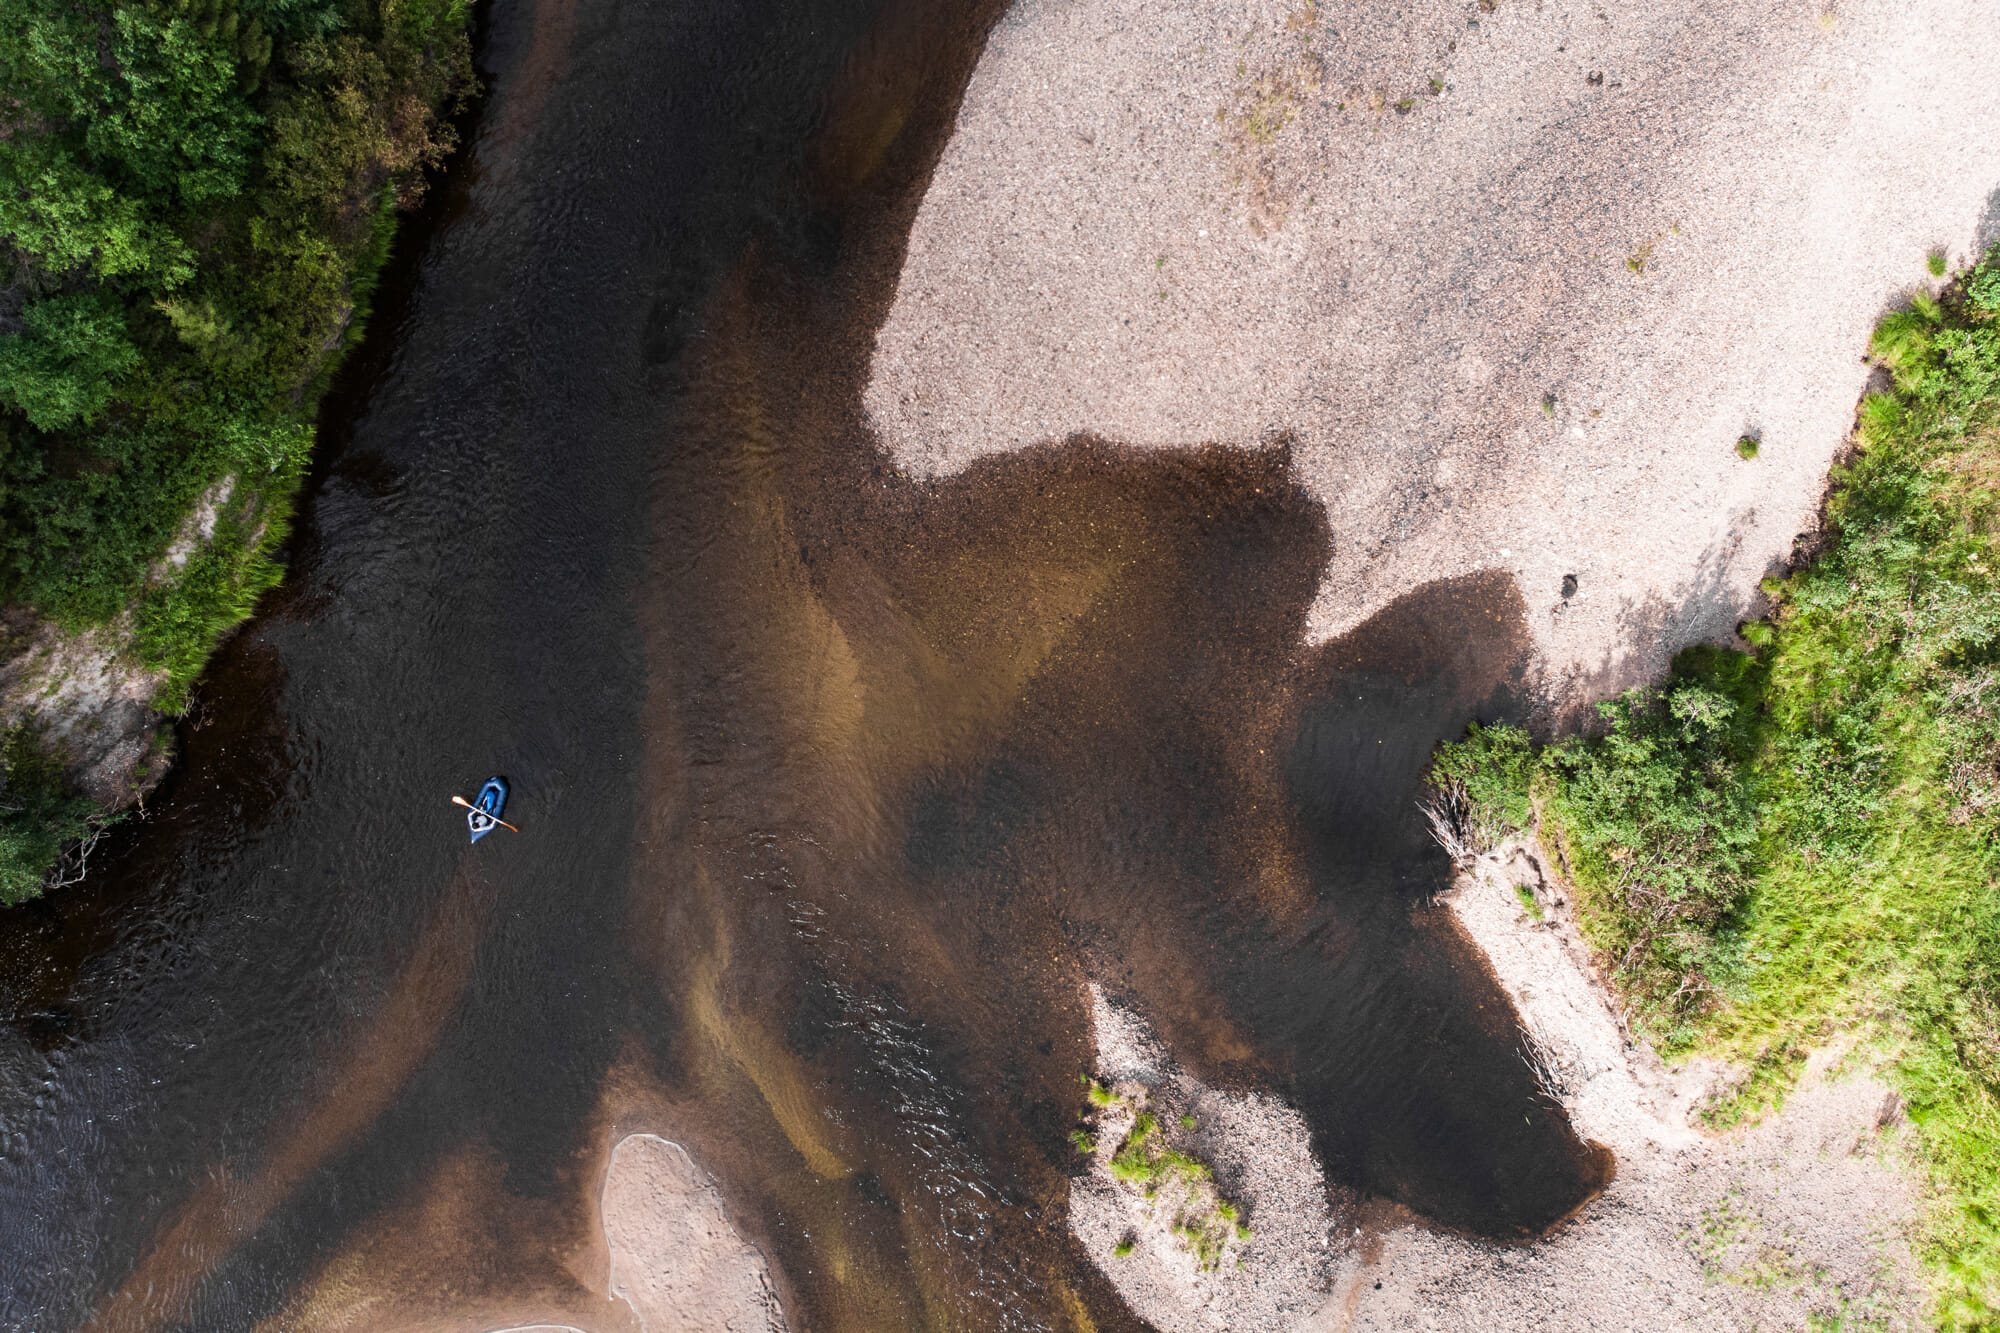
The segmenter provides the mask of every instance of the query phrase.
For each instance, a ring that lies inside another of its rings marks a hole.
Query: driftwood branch
[[[45,887],[49,892],[82,883],[87,873],[88,859],[108,830],[109,824],[93,821],[87,834],[64,850],[51,872]]]
[[[1572,1090],[1573,1081],[1564,1061],[1536,1025],[1525,1022],[1521,1026],[1522,1038],[1521,1056],[1543,1096],[1560,1108]]]
[[[1416,804],[1429,827],[1432,837],[1454,862],[1461,864],[1469,863],[1477,854],[1477,836],[1473,826],[1471,802],[1462,783],[1454,780],[1432,789],[1430,795]]]

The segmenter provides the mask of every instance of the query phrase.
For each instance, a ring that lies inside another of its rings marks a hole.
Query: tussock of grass
[[[1086,1075],[1083,1079],[1089,1103],[1097,1110],[1085,1116],[1131,1105],[1134,1118],[1105,1165],[1116,1180],[1137,1190],[1147,1202],[1148,1211],[1170,1207],[1169,1231],[1181,1241],[1204,1271],[1219,1267],[1230,1240],[1247,1240],[1251,1234],[1238,1205],[1220,1194],[1211,1167],[1185,1147],[1168,1142],[1168,1130],[1146,1105],[1147,1094],[1140,1090],[1129,1101]],[[1071,1134],[1078,1150],[1095,1154],[1099,1138],[1082,1127]],[[1120,1257],[1130,1254],[1135,1242],[1129,1235],[1113,1251]],[[1192,1113],[1176,1117],[1182,1130],[1193,1130],[1197,1122]]]
[[[1545,912],[1532,890],[1526,884],[1515,885],[1515,892],[1522,905],[1524,911],[1533,921],[1540,922],[1545,919]]]
[[[1681,654],[1666,683],[1602,705],[1606,734],[1536,748],[1510,727],[1478,728],[1438,755],[1433,781],[1464,793],[1467,823],[1486,841],[1532,822],[1573,878],[1580,923],[1640,1030],[1670,1055],[1700,1049],[1742,1061],[1750,1076],[1716,1118],[1726,1121],[1781,1100],[1809,1049],[1842,1026],[1866,1025],[1890,1055],[1935,1187],[1923,1252],[1936,1280],[1942,1327],[1986,1327],[2000,1316],[2000,579],[2000,249],[1938,299],[1920,296],[1879,325],[1870,352],[1895,372],[1895,388],[1861,405],[1858,455],[1836,478],[1826,547],[1813,563],[1767,588],[1778,601],[1770,622],[1743,627],[1755,656],[1704,647]]]

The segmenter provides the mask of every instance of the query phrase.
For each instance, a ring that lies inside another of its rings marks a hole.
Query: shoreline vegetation
[[[278,554],[313,447],[317,406],[342,358],[359,340],[400,212],[412,206],[457,142],[451,119],[476,90],[469,35],[470,0],[0,0],[0,230],[7,242],[0,279],[0,590],[8,687],[0,696],[5,778],[0,788],[0,906],[37,894],[66,848],[139,794],[164,764],[145,762],[112,792],[81,790],[77,757],[41,700],[61,694],[41,664],[86,650],[156,714],[178,715],[215,647],[283,576]]]
[[[1448,850],[1465,860],[1530,830],[1569,879],[1579,925],[1632,1030],[1671,1060],[1698,1055],[1727,1059],[1739,1076],[1702,1114],[1717,1129],[1780,1106],[1813,1052],[1846,1033],[1887,1063],[1913,1126],[1932,1195],[1920,1250],[1933,1278],[1941,1327],[1986,1327],[2000,1311],[2000,246],[1982,262],[1880,321],[1869,351],[1894,384],[1863,399],[1851,458],[1834,472],[1819,543],[1786,577],[1765,580],[1770,615],[1739,629],[1751,652],[1702,645],[1679,653],[1665,682],[1600,704],[1601,728],[1540,744],[1516,726],[1476,726],[1433,758],[1431,818]]]

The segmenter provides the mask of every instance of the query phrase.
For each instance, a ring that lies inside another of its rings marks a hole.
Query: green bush
[[[1507,725],[1483,726],[1474,722],[1463,741],[1442,748],[1433,760],[1429,774],[1434,784],[1454,783],[1463,788],[1477,826],[1483,834],[1481,851],[1510,833],[1528,827],[1531,819],[1530,786],[1536,763],[1535,751],[1526,731]]]
[[[1966,289],[1968,301],[1975,311],[1989,314],[2000,313],[2000,242],[1988,251],[1987,261],[1968,277]]]
[[[39,737],[24,725],[11,731],[0,744],[0,905],[11,906],[38,894],[65,845],[87,836],[97,814],[94,804],[66,786],[59,762],[43,748]]]
[[[0,226],[12,243],[0,267],[0,289],[19,314],[0,340],[0,601],[26,604],[69,627],[107,621],[133,603],[196,496],[228,475],[281,505],[297,481],[318,398],[386,254],[385,204],[408,203],[453,142],[442,116],[472,85],[463,5],[350,0],[308,9],[295,4],[184,0],[96,7],[45,0],[0,0],[0,69],[11,98],[0,110]],[[247,567],[233,603],[245,607],[264,575]],[[187,619],[212,646],[217,619]],[[203,657],[208,647],[191,639],[175,655]]]
[[[1545,809],[1571,874],[1579,882],[1581,922],[1588,938],[1612,963],[1616,978],[1637,1002],[1639,1018],[1664,1045],[1673,1046],[1681,1022],[1709,989],[1708,956],[1714,931],[1739,905],[1756,852],[1756,825],[1740,764],[1749,751],[1751,711],[1736,698],[1749,674],[1740,655],[1698,650],[1684,655],[1665,689],[1632,691],[1600,708],[1609,730],[1591,743],[1573,737],[1543,753]]]

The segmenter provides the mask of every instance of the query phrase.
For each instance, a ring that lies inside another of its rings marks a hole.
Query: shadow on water
[[[89,892],[47,905],[7,952],[10,1034],[0,1055],[0,1209],[35,1221],[0,1238],[0,1322],[10,1327],[309,1329],[584,1315],[602,1256],[593,1207],[609,1135],[649,1127],[677,1136],[724,1185],[734,1220],[770,1253],[794,1328],[1138,1326],[1064,1226],[1079,1075],[1092,1058],[1083,984],[1094,979],[1144,1011],[1179,1057],[1214,1084],[1274,1087],[1303,1110],[1339,1190],[1393,1197],[1442,1225],[1505,1241],[1557,1222],[1602,1182],[1609,1164],[1536,1095],[1505,998],[1427,900],[1446,872],[1411,808],[1423,758],[1473,716],[1509,709],[1526,649],[1517,594],[1498,576],[1419,588],[1337,644],[1300,647],[1329,540],[1283,449],[1137,451],[1076,437],[919,485],[892,473],[862,419],[859,399],[909,227],[998,1],[636,10],[605,0],[502,1],[484,39],[494,91],[463,179],[385,302],[313,495],[288,598],[223,656],[176,782]],[[513,778],[524,836],[466,850],[442,797],[498,770]]]
[[[1082,982],[1100,980],[1145,1011],[1180,1056],[1213,1081],[1276,1085],[1300,1105],[1336,1178],[1479,1236],[1526,1237],[1564,1218],[1608,1177],[1609,1155],[1579,1141],[1534,1085],[1508,1001],[1428,899],[1448,872],[1413,809],[1424,759],[1474,716],[1508,709],[1528,652],[1519,595],[1502,575],[1416,590],[1338,643],[1302,653],[1304,616],[1329,546],[1322,518],[1291,479],[1286,451],[1134,451],[1084,438],[983,462],[941,483],[913,484],[887,473],[858,406],[875,329],[893,292],[902,238],[963,80],[912,89],[907,113],[875,82],[836,108],[828,138],[864,142],[878,117],[903,127],[859,177],[828,167],[821,197],[837,199],[844,241],[831,265],[777,240],[753,248],[708,309],[703,340],[690,347],[655,498],[654,571],[643,613],[649,647],[647,858],[635,877],[637,934],[661,942],[651,965],[671,1001],[650,1029],[660,1068],[701,1103],[679,1128],[749,1198],[808,1324],[858,1328],[915,1322],[1036,1327],[1080,1293],[1102,1318],[1097,1280],[1060,1232],[1080,1071],[1090,1063]]]

